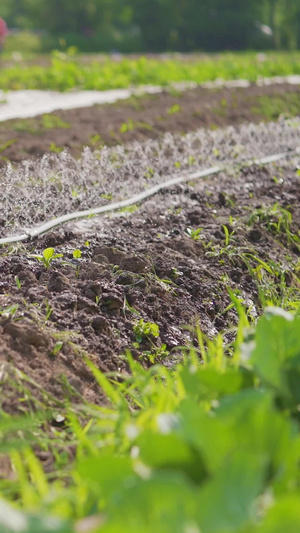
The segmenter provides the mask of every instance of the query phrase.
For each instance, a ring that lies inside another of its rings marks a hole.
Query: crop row
[[[257,54],[253,53],[226,53],[215,55],[209,55],[197,56],[193,59],[185,60],[184,56],[169,56],[165,58],[157,59],[142,57],[135,59],[128,58],[116,59],[108,57],[100,61],[92,60],[83,63],[80,59],[71,53],[64,54],[56,51],[52,53],[51,64],[47,66],[37,65],[22,65],[21,63],[1,69],[0,88],[5,90],[30,89],[50,89],[62,91],[70,90],[75,87],[90,90],[102,90],[116,88],[125,88],[135,85],[167,85],[173,82],[192,81],[198,83],[202,83],[220,78],[225,80],[236,79],[246,79],[252,81],[256,81],[258,77],[268,77],[300,74],[300,53],[296,52],[292,54],[282,53]]]

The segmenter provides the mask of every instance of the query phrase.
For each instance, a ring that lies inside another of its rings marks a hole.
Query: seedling
[[[17,288],[20,290],[22,286],[20,279],[19,280],[18,276],[15,276],[15,280]]]
[[[76,248],[73,252],[73,258],[76,259],[80,259],[82,255],[82,254],[81,250],[77,249]]]
[[[267,230],[274,233],[278,235],[286,235],[287,240],[289,244],[294,244],[299,250],[300,241],[299,236],[291,232],[292,220],[292,215],[288,209],[282,207],[276,202],[273,206],[257,209],[252,213],[248,220],[248,224],[251,225],[257,222],[261,222],[265,226]]]
[[[179,113],[181,110],[181,106],[179,104],[175,104],[169,108],[168,109],[167,111],[168,115],[173,115]]]
[[[230,242],[230,238],[233,236],[234,232],[233,230],[231,233],[230,233],[227,226],[226,225],[222,225],[223,230],[225,234],[225,244],[226,248],[228,246]]]
[[[61,341],[57,341],[53,348],[50,352],[49,355],[50,357],[54,357],[59,353],[63,346],[63,342]]]
[[[151,364],[155,364],[157,361],[161,361],[166,358],[169,354],[166,344],[162,344],[162,346],[151,351],[145,351],[141,354],[140,358],[141,360],[145,359],[149,360]]]
[[[2,155],[4,151],[17,141],[17,139],[12,139],[6,142],[1,145],[0,146],[0,159],[3,160],[8,161],[8,158],[3,155]]]
[[[18,309],[18,304],[14,304],[4,308],[0,307],[0,316],[4,316],[5,317],[14,319],[16,313]]]
[[[150,337],[155,337],[155,338],[159,336],[159,327],[156,323],[146,322],[142,319],[141,318],[133,328],[133,332],[135,333],[137,343],[141,343],[144,339],[146,339]]]
[[[110,193],[104,193],[100,194],[100,197],[106,200],[111,201],[113,199],[113,195]]]
[[[187,228],[186,230],[186,234],[191,238],[194,240],[198,240],[200,237],[200,233],[201,233],[203,228],[200,227],[200,228],[195,229],[195,230],[191,228]]]
[[[129,304],[126,298],[127,297],[124,297],[123,310],[124,317],[126,318],[126,312],[132,313],[138,315],[140,315],[139,311],[138,311]]]
[[[45,300],[46,313],[45,320],[45,324],[48,321],[53,311],[53,310],[49,302],[47,301],[49,300]]]
[[[39,255],[33,254],[29,256],[32,257],[43,263],[46,268],[49,269],[51,264],[53,260],[58,258],[63,257],[63,254],[55,254],[55,252],[54,248],[50,247],[51,248],[47,248],[43,251],[42,255]]]
[[[64,147],[57,146],[54,142],[51,142],[50,145],[49,150],[54,153],[59,153],[63,151],[64,149]]]

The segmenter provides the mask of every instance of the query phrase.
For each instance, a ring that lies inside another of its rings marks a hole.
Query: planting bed
[[[67,394],[75,401],[82,399],[98,403],[104,401],[82,356],[86,355],[103,371],[127,371],[125,351],[130,350],[134,357],[146,365],[163,360],[171,365],[177,360],[181,346],[189,344],[193,337],[184,327],[198,324],[210,338],[223,330],[227,343],[233,341],[237,316],[232,307],[228,289],[232,290],[248,311],[250,319],[255,320],[266,302],[271,301],[290,309],[299,306],[299,266],[300,244],[299,234],[300,206],[298,157],[290,161],[266,166],[254,165],[231,174],[226,172],[208,180],[177,186],[161,193],[141,206],[133,213],[99,220],[95,219],[58,229],[28,244],[1,248],[1,351],[3,390],[1,397],[2,407],[5,411],[15,411],[31,404],[30,395],[25,395],[20,376],[13,369],[22,371],[58,401]],[[48,269],[31,254],[41,254],[48,246],[64,256],[53,260]],[[136,326],[149,322],[159,326],[159,335],[137,333]],[[43,393],[32,384],[28,387],[41,399]],[[73,258],[73,251],[80,249],[82,258]]]
[[[0,246],[0,531],[30,533],[138,533],[229,532],[269,533],[299,530],[299,383],[300,219],[299,86],[284,85],[241,89],[197,89],[132,99],[115,105],[60,112],[27,120],[11,121],[0,125],[2,164],[0,171],[0,238],[21,234],[56,216],[119,201],[163,183],[171,177],[185,177],[185,182],[164,188],[156,195],[104,217],[90,217],[60,226],[35,239]],[[222,166],[220,173],[194,180],[189,175],[215,165]],[[274,164],[259,164],[255,159],[284,152],[285,156]]]
[[[88,220],[63,227],[29,243],[2,247],[0,296],[2,377],[6,393],[2,395],[2,407],[9,412],[24,408],[23,385],[16,396],[16,367],[55,398],[62,400],[67,390],[75,402],[81,399],[98,403],[103,401],[84,359],[84,353],[103,371],[126,370],[126,349],[146,365],[163,360],[171,365],[179,355],[181,346],[194,340],[186,328],[199,322],[205,334],[212,338],[221,330],[230,344],[238,317],[232,306],[228,290],[232,290],[245,305],[254,321],[267,301],[274,301],[286,308],[297,307],[299,299],[299,260],[300,248],[299,225],[299,156],[266,166],[251,165],[242,169],[239,162],[295,148],[299,145],[299,123],[297,119],[266,125],[248,125],[216,131],[200,130],[182,137],[170,132],[183,132],[202,126],[237,124],[241,122],[274,118],[274,108],[295,116],[299,103],[299,87],[282,85],[229,90],[221,89],[212,91],[200,88],[184,92],[136,98],[114,105],[59,112],[34,119],[11,121],[1,125],[2,143],[8,141],[14,134],[18,140],[2,153],[15,162],[29,152],[34,161],[2,168],[2,236],[16,233],[69,211],[94,207],[124,198],[162,182],[175,173],[184,175],[217,164],[228,164],[227,170],[216,176],[167,189],[140,205],[135,205],[114,216]],[[51,142],[71,149],[75,155],[94,136],[95,154],[87,149],[78,162],[65,152],[39,158]],[[33,256],[50,247],[62,255],[46,266]],[[158,334],[136,332],[147,322],[159,326]],[[102,142],[119,143],[135,140],[133,144],[112,148],[101,148]],[[39,398],[42,394],[33,383],[29,386]],[[81,257],[73,258],[73,250],[80,250]],[[136,125],[125,132],[125,125]],[[159,136],[157,140],[145,139]]]
[[[12,120],[0,123],[0,164],[4,165],[7,160],[19,162],[24,159],[41,157],[44,153],[59,152],[66,146],[75,157],[79,156],[84,146],[90,146],[94,149],[107,145],[123,144],[134,140],[143,141],[149,138],[159,138],[166,132],[183,134],[201,127],[212,129],[249,122],[258,123],[262,120],[276,120],[280,115],[291,116],[298,115],[300,108],[300,90],[298,85],[280,84],[260,86],[254,84],[249,87],[236,89],[222,88],[212,90],[199,87],[182,92],[174,90],[147,96],[134,96],[127,100],[111,105],[97,105],[92,107],[61,111],[33,118]]]

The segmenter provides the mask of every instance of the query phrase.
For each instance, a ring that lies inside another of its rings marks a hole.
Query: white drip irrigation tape
[[[229,168],[228,164],[226,165],[216,166],[189,174],[185,176],[180,176],[174,177],[162,183],[152,187],[125,200],[113,203],[103,206],[97,208],[69,213],[56,218],[29,230],[26,233],[0,239],[0,245],[8,244],[30,240],[43,234],[64,223],[96,215],[99,215],[118,210],[125,207],[141,202],[156,194],[160,191],[174,185],[207,177],[211,175],[220,173],[221,171]],[[248,167],[253,164],[263,165],[272,163],[280,160],[286,158],[300,154],[300,146],[296,150],[284,152],[277,154],[256,159],[243,163],[236,163],[229,165],[233,168],[237,166],[244,168]]]

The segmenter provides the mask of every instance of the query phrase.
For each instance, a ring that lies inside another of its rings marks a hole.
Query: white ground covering
[[[136,141],[130,144],[112,147],[104,147],[99,151],[92,152],[89,148],[85,149],[80,159],[74,159],[68,152],[46,155],[34,161],[24,161],[19,166],[9,164],[0,170],[0,236],[4,237],[33,227],[63,214],[81,210],[88,210],[108,203],[127,199],[154,186],[165,182],[172,176],[187,176],[194,172],[222,164],[236,164],[233,174],[239,171],[239,163],[274,154],[297,149],[300,143],[300,118],[288,120],[282,119],[275,123],[247,124],[237,127],[215,130],[200,129],[184,136],[167,133],[160,139],[150,139],[142,143]],[[294,169],[299,168],[300,161],[298,155],[294,161]],[[227,175],[233,171],[228,168]],[[278,172],[274,166],[274,175]]]
[[[99,104],[112,103],[122,99],[128,98],[130,95],[138,93],[157,93],[164,89],[156,86],[146,86],[138,89],[120,89],[104,91],[78,91],[63,93],[52,91],[26,90],[4,92],[0,90],[0,121],[18,118],[26,118],[36,116],[40,114],[49,113],[59,109],[72,109],[91,106],[95,104]],[[267,78],[262,78],[257,81],[257,85],[265,85],[287,83],[295,85],[300,83],[300,75],[292,75],[294,76]],[[230,81],[218,80],[205,83],[201,86],[209,88],[224,87],[246,87],[250,85],[250,82],[246,80],[234,80]],[[185,89],[191,87],[195,87],[195,83],[179,83],[171,85],[179,89]]]
[[[133,89],[118,89],[106,91],[82,91],[62,93],[53,91],[27,90],[14,91],[6,92],[0,91],[0,120],[3,121],[18,118],[26,118],[36,116],[40,114],[49,113],[59,109],[72,109],[91,106],[95,104],[99,104],[112,103],[127,98],[138,91]],[[155,87],[144,87],[143,92],[151,93],[158,92],[162,89]]]

